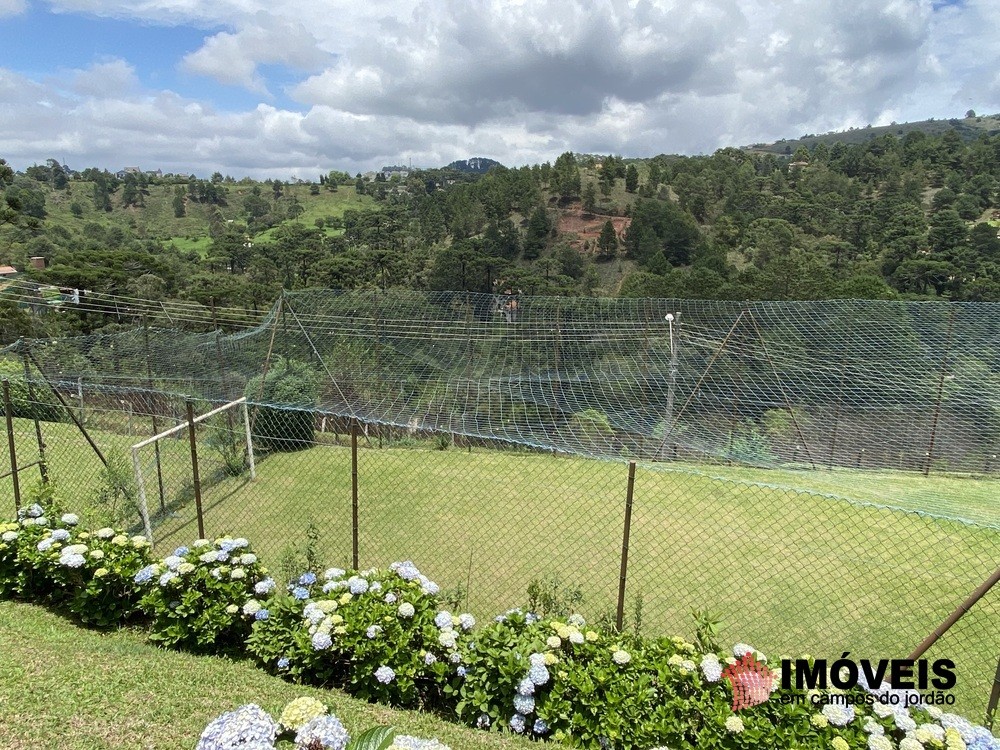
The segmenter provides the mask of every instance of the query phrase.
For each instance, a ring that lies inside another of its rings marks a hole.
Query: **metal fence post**
[[[359,530],[358,477],[358,425],[357,420],[352,420],[351,429],[352,475],[352,565],[355,570],[359,569]]]
[[[41,480],[43,484],[47,484],[49,480],[44,441],[37,412],[38,403],[36,402],[34,390],[32,385],[28,358],[26,352],[23,356],[23,366],[28,399],[33,404],[33,420],[39,457],[38,462]]]
[[[992,731],[997,711],[998,705],[1000,702],[1000,659],[998,659],[997,669],[985,716],[984,725]]]
[[[630,533],[636,463],[632,460],[629,464],[625,513],[618,595],[616,619],[616,628],[620,633],[623,628],[624,610]]]
[[[13,488],[15,511],[20,510],[20,492],[18,471],[13,426],[12,408],[10,394],[10,387],[8,379],[4,378],[2,382],[3,401],[6,425]]]
[[[205,534],[198,460],[196,442],[196,428],[194,420],[193,407],[193,402],[189,399],[185,400],[192,463],[192,469],[195,499],[198,528],[199,538],[205,538]]]

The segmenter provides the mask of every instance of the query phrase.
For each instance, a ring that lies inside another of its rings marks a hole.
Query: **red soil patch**
[[[569,209],[561,212],[558,223],[558,231],[560,235],[575,235],[575,238],[570,238],[570,244],[578,250],[582,251],[585,243],[590,242],[591,253],[595,251],[597,240],[606,221],[610,220],[614,227],[620,243],[624,240],[624,235],[629,226],[631,221],[630,217],[612,216],[606,216],[595,214],[586,214],[578,209]]]

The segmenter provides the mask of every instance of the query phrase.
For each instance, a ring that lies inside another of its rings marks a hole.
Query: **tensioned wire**
[[[289,357],[310,363],[321,383],[319,406],[324,412],[361,416],[373,423],[410,425],[612,458],[661,458],[665,435],[672,459],[800,468],[803,462],[869,469],[919,468],[930,447],[929,430],[939,433],[932,458],[937,471],[977,472],[999,447],[992,426],[1000,382],[990,369],[1000,347],[1000,305],[891,302],[743,303],[688,300],[605,300],[519,296],[512,322],[505,315],[513,297],[461,293],[309,290],[289,293],[250,327],[243,309],[216,307],[216,321],[240,317],[246,326],[231,334],[204,331],[213,322],[207,308],[189,302],[163,302],[111,296],[83,309],[137,316],[160,307],[178,310],[177,320],[201,326],[201,333],[140,326],[122,333],[26,342],[51,380],[66,383],[84,375],[87,386],[147,387],[146,358],[155,388],[167,393],[221,398],[220,380],[237,390],[262,370],[273,334],[273,358]],[[675,376],[665,311],[681,312],[674,326]],[[867,447],[866,466],[856,467],[858,447]],[[147,353],[142,334],[152,337]]]

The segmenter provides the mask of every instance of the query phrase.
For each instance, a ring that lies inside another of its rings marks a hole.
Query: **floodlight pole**
[[[678,371],[678,347],[675,341],[674,322],[681,315],[679,311],[675,313],[669,313],[664,317],[668,324],[669,336],[670,360],[668,377],[667,400],[665,416],[665,436],[661,446],[660,460],[666,460],[667,456],[669,441],[674,428],[673,417],[676,383]]]

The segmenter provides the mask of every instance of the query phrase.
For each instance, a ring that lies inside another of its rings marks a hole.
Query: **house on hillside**
[[[15,267],[7,265],[0,265],[0,292],[7,286],[14,282],[20,274]]]
[[[115,176],[119,179],[124,179],[127,175],[132,174],[141,174],[142,170],[137,166],[128,166],[123,169],[118,171]]]

